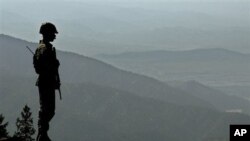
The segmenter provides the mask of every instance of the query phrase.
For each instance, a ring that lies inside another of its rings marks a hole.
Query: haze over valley
[[[60,73],[62,84],[61,88],[63,100],[59,101],[58,92],[57,97],[56,115],[52,121],[49,134],[53,141],[73,140],[78,141],[165,141],[229,141],[229,124],[250,124],[250,24],[250,2],[246,0],[153,0],[107,0],[103,1],[97,0],[1,0],[0,5],[0,113],[5,116],[5,121],[9,122],[8,129],[11,135],[14,133],[16,117],[20,115],[21,108],[27,103],[32,110],[36,128],[39,105],[37,88],[35,84],[37,76],[33,68],[32,55],[25,47],[29,46],[34,52],[41,37],[38,32],[41,23],[48,21],[54,23],[58,29],[59,33],[53,43],[57,50],[57,56],[60,61]]]

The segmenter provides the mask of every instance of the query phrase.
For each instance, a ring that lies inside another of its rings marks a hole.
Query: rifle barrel
[[[60,100],[62,100],[61,89],[59,87],[58,91],[59,91]]]
[[[26,47],[34,56],[35,53],[27,46]]]

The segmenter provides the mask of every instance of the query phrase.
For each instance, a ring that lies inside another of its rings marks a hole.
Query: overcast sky
[[[220,32],[223,30],[233,30],[237,31],[237,35],[241,30],[249,30],[250,26],[250,0],[50,0],[0,0],[0,34],[3,33],[30,41],[37,42],[41,37],[37,31],[42,22],[47,21],[55,22],[61,32],[56,42],[63,49],[77,52],[80,50],[85,53],[94,54],[104,51],[128,51],[131,49],[137,49],[133,46],[140,46],[131,44],[129,39],[130,35],[139,35],[133,40],[141,40],[140,34],[144,33],[155,33],[159,29],[168,27],[181,28],[189,32],[202,32],[189,30],[193,28],[202,28],[208,29],[215,28]],[[243,41],[245,46],[237,45],[234,49],[243,51],[250,52],[249,47],[245,47],[249,42],[249,33],[246,31],[239,36],[240,39],[247,39]],[[184,48],[174,46],[172,47],[166,45],[165,48],[158,46],[153,49],[192,49],[192,46]],[[110,33],[114,33],[118,37],[126,39],[126,41],[112,40],[115,37]],[[156,33],[167,37],[169,32],[164,33],[158,32]],[[240,40],[230,37],[233,42],[238,42]],[[175,2],[178,1],[177,4],[168,4],[163,2]],[[142,33],[137,32],[133,33],[134,30],[143,31]],[[148,49],[150,45],[142,46]],[[71,4],[64,3],[61,1],[67,1]],[[218,3],[219,4],[211,4],[211,1]],[[226,31],[225,34],[234,33]],[[86,46],[82,49],[78,46]],[[118,49],[114,47],[120,45]],[[131,45],[124,44],[124,42],[128,43]],[[238,27],[235,29],[230,27]],[[79,1],[85,3],[78,3]],[[182,2],[189,2],[184,4]]]

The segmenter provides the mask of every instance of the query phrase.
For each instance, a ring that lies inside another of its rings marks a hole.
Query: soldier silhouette
[[[49,42],[53,42],[56,38],[56,34],[58,34],[58,32],[55,26],[51,23],[47,22],[48,23],[43,23],[40,28],[40,34],[42,34],[43,38],[44,39],[40,40],[38,48],[36,50],[33,58],[33,62],[36,73],[39,75],[36,84],[38,86],[39,94],[40,106],[38,124],[38,130],[37,141],[51,141],[47,133],[49,129],[49,123],[53,117],[55,113],[55,90],[60,88],[60,81],[58,73],[58,69],[60,64],[57,58],[56,57],[56,51],[52,44]]]

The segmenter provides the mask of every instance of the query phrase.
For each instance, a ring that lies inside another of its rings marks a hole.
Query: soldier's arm
[[[51,65],[51,63],[47,55],[46,54],[45,50],[47,49],[44,48],[38,48],[35,53],[34,58],[35,62],[34,60],[35,63],[34,64],[35,69],[38,74],[49,74],[53,73],[53,65]]]

